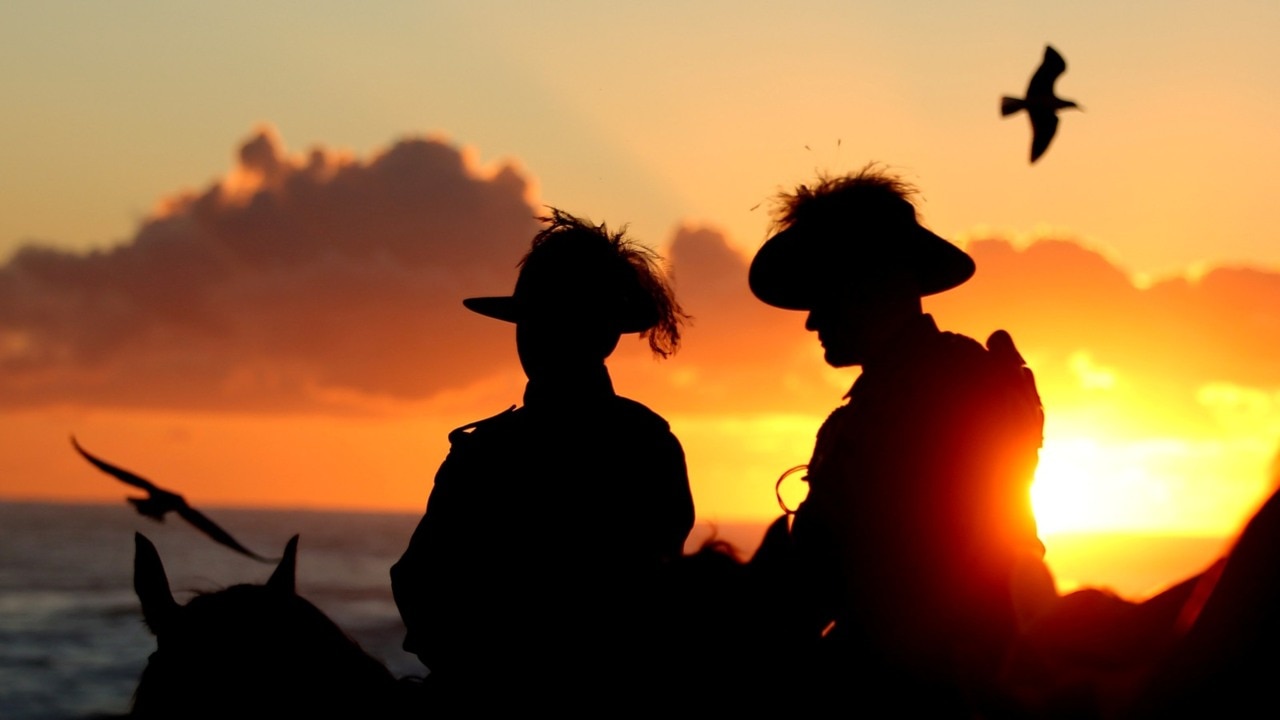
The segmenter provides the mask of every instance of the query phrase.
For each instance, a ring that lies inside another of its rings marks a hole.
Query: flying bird
[[[148,496],[142,498],[132,497],[126,498],[141,514],[161,522],[169,512],[175,512],[182,518],[217,542],[258,561],[275,564],[279,559],[266,558],[247,549],[223,529],[201,513],[189,506],[181,495],[159,487],[144,478],[99,459],[82,448],[73,436],[71,440],[74,449],[90,463],[102,471],[128,484],[146,491]]]
[[[1081,109],[1075,102],[1058,98],[1054,91],[1054,85],[1058,77],[1066,71],[1066,63],[1062,56],[1051,46],[1046,45],[1044,59],[1032,77],[1023,99],[1005,96],[1001,100],[1001,115],[1008,116],[1025,109],[1030,119],[1033,133],[1030,159],[1033,164],[1046,150],[1055,135],[1059,121],[1056,111],[1067,108]]]

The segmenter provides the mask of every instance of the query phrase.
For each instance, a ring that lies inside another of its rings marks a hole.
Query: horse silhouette
[[[1280,492],[1274,492],[1246,524],[1227,553],[1200,574],[1186,579],[1142,602],[1133,602],[1099,589],[1083,589],[1064,596],[1025,629],[1006,662],[1003,688],[1016,700],[1024,717],[1148,720],[1171,717],[1275,717],[1279,709],[1273,680],[1280,672],[1280,613]]]
[[[174,601],[163,565],[153,544],[141,534],[135,534],[134,587],[142,606],[143,618],[157,639],[157,650],[150,656],[134,695],[131,718],[182,718],[281,717],[390,718],[406,716],[412,692],[407,684],[398,682],[382,663],[366,653],[318,608],[295,592],[297,535],[288,542],[284,556],[265,585],[240,584],[216,592],[198,595],[183,606]]]
[[[783,514],[770,525],[757,549],[744,561],[736,547],[713,536],[696,551],[671,561],[663,568],[660,609],[667,651],[662,659],[663,677],[670,679],[671,695],[679,698],[679,707],[723,716],[742,710],[755,714],[777,712],[806,714],[828,699],[813,684],[826,673],[826,647],[822,636],[823,624],[809,610],[800,561],[789,531],[789,517]]]
[[[1273,682],[1280,670],[1280,529],[1280,494],[1277,490],[1244,526],[1228,553],[1206,569],[1143,601],[1130,601],[1098,588],[1086,588],[1058,597],[1022,628],[989,695],[973,696],[960,702],[973,710],[969,716],[1098,720],[1152,720],[1170,717],[1251,717],[1276,715],[1278,704]],[[789,536],[785,515],[773,523],[759,549],[744,563],[728,544],[714,541],[672,563],[666,577],[673,599],[667,630],[684,655],[672,654],[668,668],[681,684],[686,706],[693,710],[782,712],[799,717],[830,715],[833,708],[865,708],[869,698],[884,689],[875,686],[876,669],[850,663],[841,648],[824,636],[807,607],[803,562]]]
[[[1277,493],[1252,519],[1229,554],[1211,569],[1139,604],[1091,588],[1061,597],[1053,609],[1027,629],[1009,657],[1001,686],[1002,698],[984,704],[993,717],[1141,719],[1180,715],[1183,707],[1208,715],[1274,705],[1269,680],[1280,667],[1274,656],[1279,622],[1273,611],[1280,594],[1280,501]],[[289,541],[282,560],[265,585],[237,585],[176,604],[156,548],[137,533],[134,579],[144,618],[158,640],[134,695],[133,718],[320,717],[401,718],[471,708],[439,684],[399,681],[295,589],[297,536]],[[601,710],[619,701],[654,711],[787,713],[799,717],[826,714],[834,707],[864,707],[869,669],[849,665],[809,611],[803,569],[783,516],[771,525],[758,549],[745,562],[730,544],[714,539],[664,566],[654,597],[653,618],[616,617],[601,634],[628,638],[634,622],[658,630],[648,647],[647,697],[599,698]],[[511,708],[540,709],[514,697]]]
[[[314,605],[295,593],[297,535],[289,541],[281,561],[265,585],[241,584],[197,596],[183,606],[174,600],[160,556],[146,536],[135,534],[134,584],[145,622],[157,639],[157,649],[150,657],[135,691],[131,718],[321,717],[400,718],[432,711],[464,711],[471,705],[432,678],[422,684],[396,679],[384,665],[366,653]],[[793,707],[779,680],[802,668],[799,638],[817,635],[800,631],[785,599],[794,595],[788,576],[790,543],[784,517],[772,526],[760,548],[745,562],[727,542],[714,540],[664,566],[655,594],[652,618],[617,617],[601,634],[630,638],[635,627],[660,628],[650,644],[651,694],[630,700],[650,708],[698,708],[721,711],[727,708]]]

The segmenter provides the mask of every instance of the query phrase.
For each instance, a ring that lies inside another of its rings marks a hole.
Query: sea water
[[[142,532],[157,546],[177,602],[185,603],[197,592],[215,591],[239,583],[264,583],[274,568],[219,546],[176,516],[162,523],[141,516],[123,502],[110,505],[69,505],[0,502],[0,720],[82,720],[123,716],[155,641],[144,624],[132,585],[134,532]],[[297,591],[325,612],[369,653],[384,662],[396,676],[421,676],[426,672],[416,658],[400,649],[404,631],[390,591],[389,569],[407,545],[419,515],[226,509],[209,508],[207,514],[249,548],[264,556],[279,557],[291,535],[299,534]],[[1226,549],[1225,539],[1094,536],[1045,537],[1050,566],[1058,575],[1064,591],[1080,585],[1107,587],[1136,600],[1201,570]],[[746,555],[759,544],[765,525],[744,523],[698,526],[685,549],[692,550],[711,534],[735,544]]]
[[[0,720],[80,720],[118,717],[128,712],[133,691],[156,641],[144,624],[132,583],[135,532],[143,533],[157,547],[177,603],[185,603],[198,592],[216,591],[239,583],[264,583],[275,568],[220,546],[175,515],[161,523],[142,516],[124,502],[110,505],[74,505],[0,502]],[[396,677],[421,676],[427,672],[417,659],[400,648],[405,631],[391,595],[389,569],[406,547],[420,515],[205,508],[206,514],[252,551],[264,556],[279,557],[291,535],[299,534],[297,591],[327,614],[370,654],[384,662]],[[754,549],[763,533],[763,524],[731,524],[718,527],[700,526],[691,537],[690,548],[713,533],[745,550]]]
[[[141,516],[126,504],[104,506],[0,503],[0,717],[4,720],[71,720],[122,715],[128,711],[131,694],[156,642],[143,622],[132,582],[135,531],[145,534],[157,547],[177,602],[186,603],[196,592],[217,590],[237,583],[264,583],[274,568],[219,546],[174,515],[163,524]],[[390,593],[389,570],[407,544],[418,517],[407,515],[213,509],[206,513],[250,549],[264,556],[279,557],[291,535],[300,534],[297,573],[297,591],[324,611],[371,655],[385,662],[396,676],[426,674],[416,658],[400,650],[404,630]]]

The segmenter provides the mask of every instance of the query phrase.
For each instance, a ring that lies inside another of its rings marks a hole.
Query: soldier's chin
[[[861,364],[861,360],[857,357],[857,353],[845,349],[835,348],[824,348],[824,359],[830,366],[838,368],[855,366]]]

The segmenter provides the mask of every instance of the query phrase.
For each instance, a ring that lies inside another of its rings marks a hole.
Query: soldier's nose
[[[806,317],[805,328],[809,331],[817,331],[818,327],[818,319],[816,311],[810,311]]]

